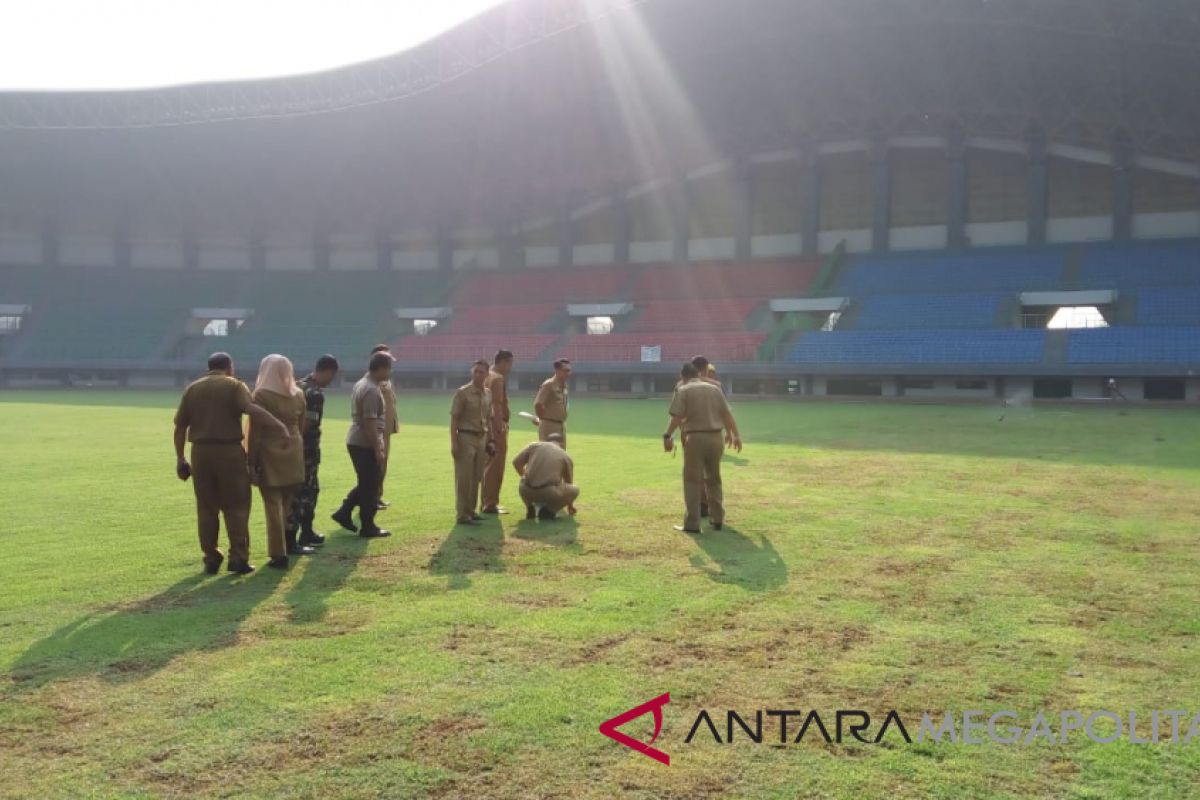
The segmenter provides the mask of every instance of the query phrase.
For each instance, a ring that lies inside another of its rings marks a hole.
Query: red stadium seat
[[[480,333],[476,334],[439,334],[424,336],[408,336],[401,339],[392,346],[391,351],[399,363],[432,363],[459,362],[466,364],[481,358],[491,359],[498,349],[510,349],[518,360],[534,360],[559,337],[554,334],[538,334],[508,335],[497,333]]]
[[[717,363],[754,361],[759,347],[765,338],[765,334],[758,332],[736,332],[732,333],[623,333],[603,335],[579,335],[558,350],[554,355],[583,363],[608,362],[641,362],[642,346],[661,346],[663,362],[681,362],[701,353]]]

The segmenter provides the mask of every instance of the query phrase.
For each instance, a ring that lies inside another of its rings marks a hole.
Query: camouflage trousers
[[[320,489],[319,484],[319,456],[315,457],[306,453],[305,464],[305,481],[293,494],[286,529],[289,539],[299,531],[311,531],[315,514]]]

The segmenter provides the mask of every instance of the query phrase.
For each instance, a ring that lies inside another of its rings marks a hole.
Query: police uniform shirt
[[[719,387],[699,380],[691,380],[678,388],[672,400],[669,410],[670,415],[684,419],[683,428],[685,433],[723,430],[725,426],[724,413],[730,410],[727,400]]]
[[[241,419],[252,403],[250,392],[243,382],[220,371],[212,371],[190,384],[183,393],[174,421],[176,427],[188,427],[188,440],[193,443],[237,443],[242,441],[243,435]]]
[[[477,389],[472,382],[458,388],[453,397],[450,413],[458,430],[464,432],[485,433],[489,428],[489,419],[491,415],[491,393],[487,388]]]
[[[502,374],[491,370],[485,385],[490,392],[493,404],[499,406],[494,411],[499,411],[502,421],[506,422],[510,421],[510,415],[507,391],[507,378]]]
[[[568,399],[568,391],[565,384],[561,386],[553,376],[542,383],[535,398],[535,405],[542,404],[544,408],[543,418],[553,422],[566,422],[569,404]]]
[[[533,442],[523,449],[517,456],[513,463],[525,465],[525,481],[532,488],[540,488],[564,482],[571,483],[573,479],[573,463],[568,453],[554,442]]]
[[[384,400],[378,384],[372,381],[368,373],[353,386],[351,398],[352,421],[345,440],[348,445],[375,449],[378,443],[378,435],[381,431],[385,417]]]

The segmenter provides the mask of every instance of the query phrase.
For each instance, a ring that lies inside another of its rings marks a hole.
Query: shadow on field
[[[368,549],[368,541],[359,536],[335,533],[329,536],[315,555],[306,557],[303,575],[286,593],[285,600],[290,610],[289,617],[291,622],[300,624],[317,622],[323,619],[328,611],[328,598],[342,587]]]
[[[766,591],[780,587],[786,583],[788,575],[787,566],[770,541],[764,535],[758,535],[758,543],[735,529],[726,526],[722,531],[707,530],[691,537],[700,547],[705,555],[695,554],[689,559],[692,565],[706,574],[715,582],[734,585],[750,591]],[[716,565],[716,569],[705,563],[705,557]]]
[[[448,589],[463,589],[472,585],[468,575],[473,572],[501,572],[505,569],[501,557],[504,535],[499,519],[490,518],[477,525],[455,525],[430,561],[429,568],[431,574],[449,576]]]
[[[244,578],[212,577],[201,574],[189,576],[154,596],[87,614],[31,646],[11,667],[18,689],[38,687],[53,681],[94,673],[111,682],[138,681],[161,669],[177,657],[192,651],[221,649],[236,644],[238,628],[255,607],[275,591],[283,574],[270,569]]]
[[[578,549],[577,539],[578,525],[575,518],[562,511],[555,521],[544,521],[523,519],[518,522],[512,535],[517,538],[528,541],[534,541],[571,549]]]

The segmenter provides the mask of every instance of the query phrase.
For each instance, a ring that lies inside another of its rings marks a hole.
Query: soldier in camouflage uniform
[[[328,354],[318,359],[314,371],[297,383],[303,391],[306,405],[306,415],[304,431],[305,483],[294,494],[285,533],[289,551],[302,547],[322,544],[326,538],[313,530],[313,523],[319,492],[319,478],[321,426],[325,398],[322,390],[336,378],[339,368],[336,358]]]

